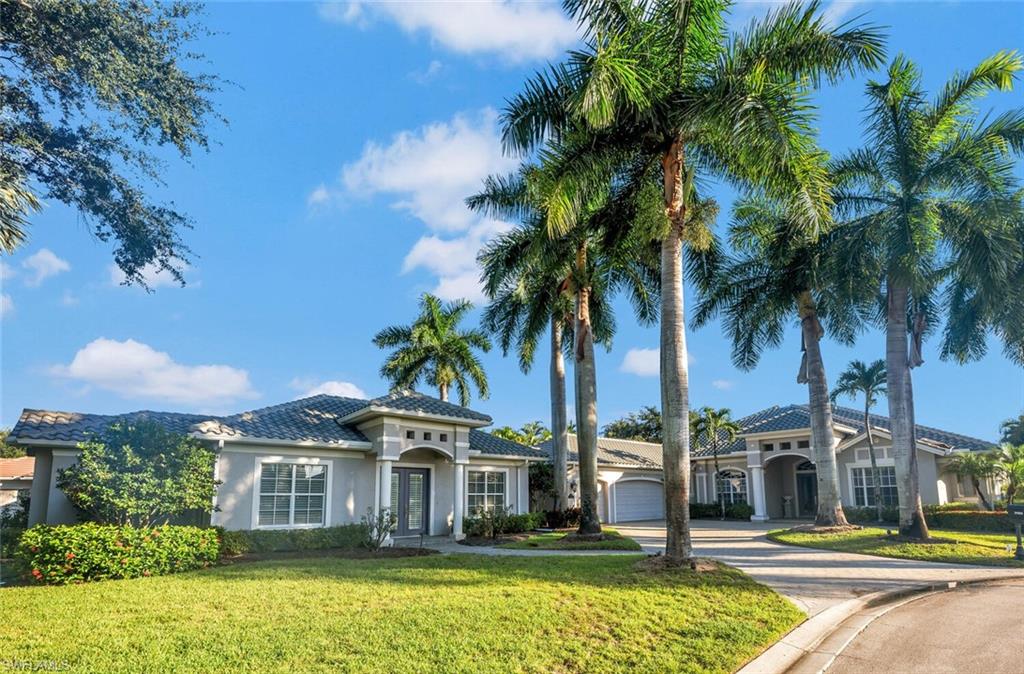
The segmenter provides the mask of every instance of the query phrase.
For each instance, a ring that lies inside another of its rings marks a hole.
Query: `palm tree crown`
[[[465,300],[445,302],[428,293],[424,293],[420,301],[420,314],[410,326],[389,326],[376,334],[372,341],[378,348],[395,348],[381,368],[380,375],[391,382],[393,389],[413,389],[422,381],[438,390],[440,399],[447,401],[450,389],[455,386],[460,404],[466,407],[470,402],[470,380],[476,387],[482,399],[489,396],[487,377],[474,350],[489,351],[492,344],[481,330],[459,330],[459,325],[473,305]]]
[[[887,394],[886,383],[887,379],[886,375],[885,360],[879,359],[868,365],[859,360],[852,360],[845,371],[841,373],[832,389],[831,395],[833,402],[844,396],[852,398],[859,396],[864,396],[866,410],[876,406],[878,396]]]

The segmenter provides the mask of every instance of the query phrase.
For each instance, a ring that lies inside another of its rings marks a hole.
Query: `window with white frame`
[[[857,506],[875,506],[873,473],[870,467],[852,468],[852,474],[855,502]],[[898,505],[898,499],[894,466],[879,466],[881,494],[882,505],[893,506]]]
[[[469,470],[467,474],[467,508],[469,513],[473,514],[485,510],[492,510],[505,507],[506,483],[506,473],[502,471],[477,471]]]
[[[746,476],[742,471],[731,469],[727,469],[719,472],[717,478],[717,483],[718,493],[726,504],[743,503],[747,503],[747,483]]]
[[[257,526],[304,526],[325,524],[326,510],[327,466],[318,464],[275,462],[260,463],[259,497]]]

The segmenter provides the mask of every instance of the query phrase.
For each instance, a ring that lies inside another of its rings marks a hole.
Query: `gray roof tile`
[[[394,410],[401,412],[418,412],[447,417],[466,419],[488,423],[492,421],[491,417],[462,406],[457,405],[413,391],[399,391],[373,399],[364,405]]]
[[[662,469],[662,448],[660,444],[609,438],[598,438],[598,461],[599,465]],[[808,405],[789,405],[784,407],[774,406],[757,412],[737,420],[742,435],[746,434],[809,429],[811,423]],[[919,440],[952,449],[978,451],[991,449],[995,443],[918,424],[916,428]],[[863,413],[855,409],[833,406],[833,422],[854,428],[858,434],[864,431]],[[731,443],[726,442],[726,436],[721,434],[719,456],[746,451],[745,438],[739,437]],[[693,448],[691,454],[692,458],[707,458],[712,456],[711,447],[701,439],[699,445]],[[873,414],[871,420],[872,427],[888,430],[890,426],[889,417]],[[578,461],[576,436],[569,434],[569,462],[574,463]],[[550,440],[540,446],[550,456],[553,447]]]
[[[495,436],[488,432],[472,428],[469,433],[470,450],[480,452],[485,455],[527,457],[542,459],[549,458],[546,452]]]

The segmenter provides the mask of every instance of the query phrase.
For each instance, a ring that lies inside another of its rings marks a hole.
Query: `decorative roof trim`
[[[441,415],[374,405],[369,405],[337,419],[337,423],[342,425],[356,422],[364,417],[375,416],[387,416],[444,422],[456,425],[462,425],[474,428],[479,428],[491,425],[494,421],[486,421],[478,419]]]
[[[262,445],[292,447],[345,450],[350,449],[373,449],[372,441],[340,441],[328,443],[303,440],[292,440],[277,438],[267,438],[251,436],[242,436],[223,434],[212,434],[196,432],[191,432],[190,436],[198,439],[222,441],[226,444]]]

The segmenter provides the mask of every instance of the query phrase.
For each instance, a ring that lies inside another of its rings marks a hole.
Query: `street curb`
[[[759,656],[738,670],[735,674],[786,674],[805,657],[814,654],[816,649],[828,637],[837,631],[844,622],[864,610],[882,607],[893,608],[903,600],[934,592],[947,591],[962,585],[974,585],[1024,579],[1024,574],[999,576],[998,578],[984,577],[968,578],[963,580],[935,582],[876,592],[846,601],[826,609],[797,626]],[[872,621],[868,620],[851,634],[842,646],[814,670],[819,673],[825,670],[835,657]]]

